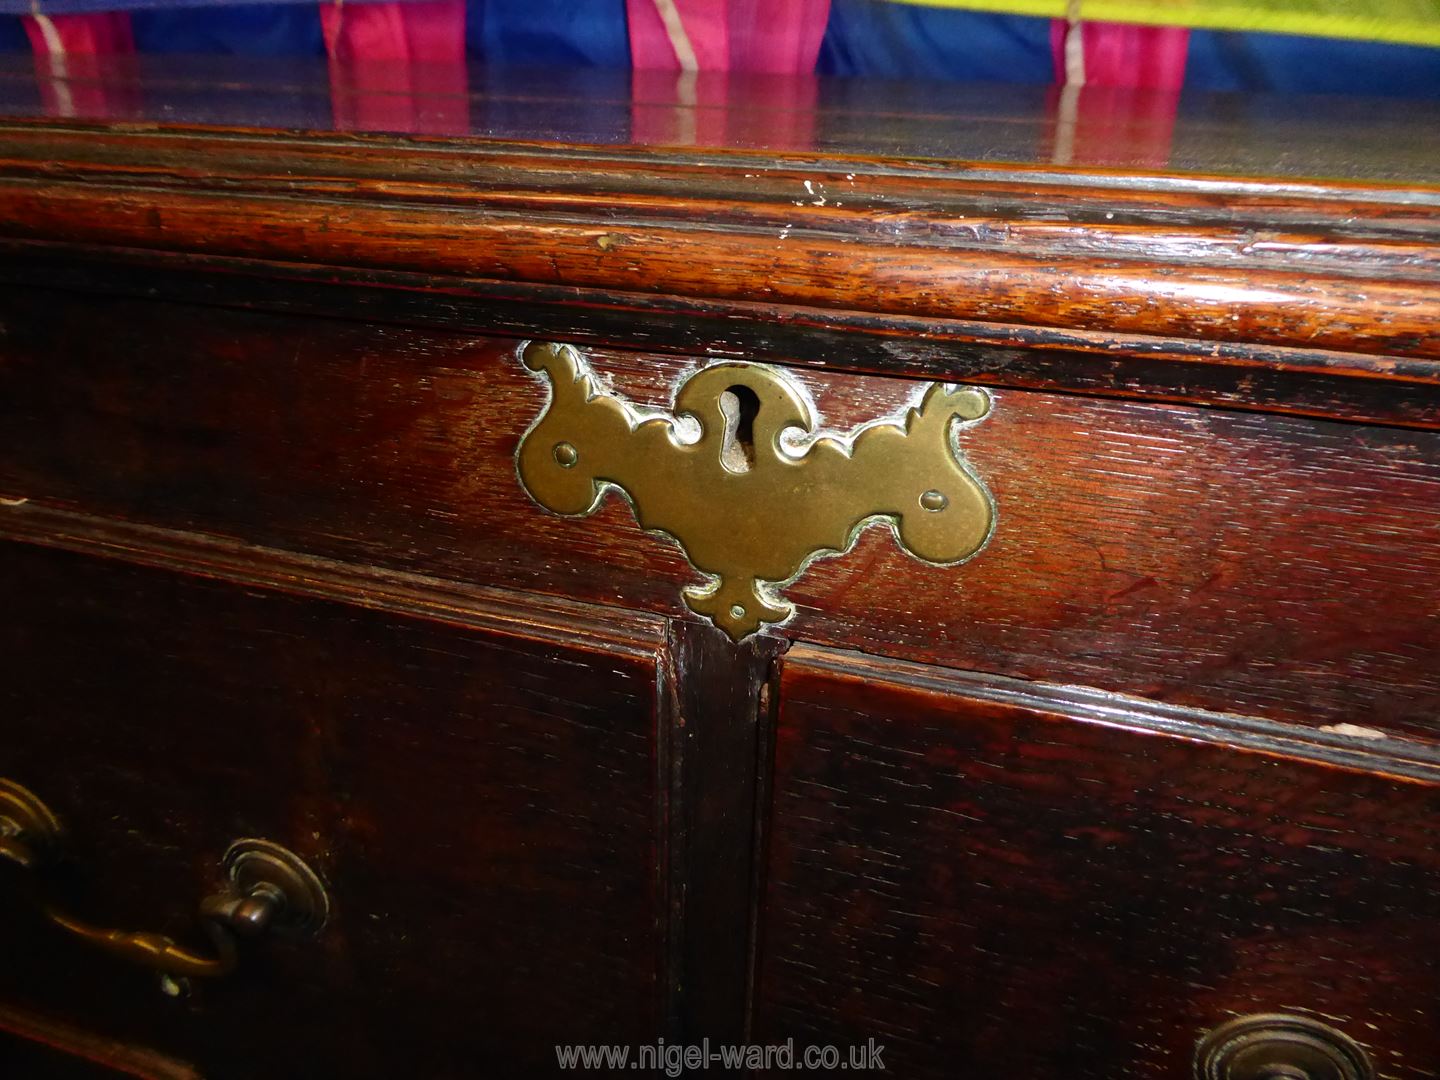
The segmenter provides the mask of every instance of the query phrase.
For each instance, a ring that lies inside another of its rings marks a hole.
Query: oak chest
[[[420,97],[355,131],[321,70],[168,62],[143,71],[98,69],[35,89],[29,66],[0,68],[0,1043],[0,1072],[24,1077],[550,1076],[579,1048],[611,1047],[665,1066],[687,1047],[766,1047],[829,1070],[865,1061],[896,1077],[1323,1079],[1440,1077],[1440,115],[1314,103],[955,88],[472,72],[470,96]]]

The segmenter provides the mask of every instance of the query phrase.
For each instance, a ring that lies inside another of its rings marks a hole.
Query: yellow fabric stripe
[[[1087,20],[1211,29],[1298,34],[1440,47],[1440,0],[1082,0],[1081,17]],[[966,9],[1057,18],[1066,17],[1066,0],[893,0],[911,5]]]

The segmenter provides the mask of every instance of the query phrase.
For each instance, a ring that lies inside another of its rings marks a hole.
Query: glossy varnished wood
[[[9,1077],[43,1077],[47,1080],[115,1080],[119,1077],[129,1077],[133,1080],[202,1080],[201,1074],[188,1064],[123,1040],[98,1036],[84,1028],[11,1006],[0,1005],[0,1074]]]
[[[1011,1074],[1039,1078],[1166,1078],[1188,1075],[1194,1044],[1205,1031],[1237,1014],[1298,1011],[1336,1025],[1368,1047],[1383,1078],[1440,1076],[1438,931],[1431,911],[1440,880],[1440,761],[1430,748],[1391,740],[1326,737],[1307,745],[1278,725],[1154,707],[1143,702],[797,646],[782,660],[755,1037],[817,1043],[882,1042],[888,1071],[911,1078]]]
[[[65,818],[74,856],[50,888],[97,921],[193,937],[198,900],[217,885],[218,858],[236,836],[265,836],[300,851],[320,869],[332,894],[333,918],[318,941],[267,944],[248,950],[238,974],[176,1001],[161,994],[153,977],[71,943],[26,916],[18,889],[5,890],[6,957],[0,995],[105,1037],[123,1038],[194,1063],[204,1075],[469,1076],[476,1065],[529,1076],[554,1069],[554,1043],[654,1039],[664,1031],[667,933],[665,801],[660,759],[667,726],[663,630],[655,620],[621,614],[565,620],[559,609],[361,574],[232,549],[207,552],[177,541],[160,570],[13,543],[4,544],[4,729],[0,773],[30,785]],[[251,587],[205,579],[228,562],[249,562]],[[70,546],[99,548],[74,528]]]
[[[7,115],[51,120],[77,117],[135,128],[160,124],[305,132],[349,138],[361,133],[422,134],[483,142],[798,152],[829,156],[889,157],[908,162],[961,159],[982,164],[1025,164],[1120,173],[1142,171],[1398,184],[1435,178],[1440,110],[1433,102],[1218,94],[1150,94],[1093,86],[1066,102],[1055,88],[1040,85],[794,78],[739,74],[630,71],[557,66],[530,69],[484,66],[440,74],[384,60],[332,67],[312,58],[148,55],[108,57],[67,56],[64,66],[35,65],[28,56],[0,56],[0,100]],[[367,98],[396,107],[363,111],[352,107]]]
[[[203,174],[209,142],[165,137],[147,158],[145,137],[90,134],[31,142],[31,129],[19,127],[0,143],[0,234],[20,238],[393,270],[650,294],[1072,329],[1149,334],[1440,358],[1434,327],[1440,309],[1433,265],[1433,196],[1366,207],[1364,193],[1353,193],[1353,218],[1329,221],[1323,201],[1296,210],[1297,232],[1272,222],[1264,232],[1213,203],[1148,224],[1123,201],[1096,200],[1051,177],[1041,199],[1016,198],[1020,176],[952,196],[957,206],[924,194],[946,183],[930,176],[924,188],[856,174],[848,164],[799,168],[771,179],[769,192],[748,180],[744,162],[723,169],[730,183],[751,188],[753,201],[722,200],[704,169],[696,182],[658,195],[612,190],[594,174],[612,166],[565,160],[566,177],[526,177],[523,158],[498,177],[458,187],[446,175],[409,178],[389,151],[361,175],[345,175],[352,148],[334,162],[329,147],[218,142],[213,174]],[[1073,220],[1057,224],[1025,220],[1073,202]],[[565,191],[564,178],[583,176],[584,190]],[[100,162],[55,163],[100,152]],[[1149,204],[1170,202],[1170,194],[1145,193]],[[1388,231],[1370,218],[1395,218]]]
[[[229,304],[285,302],[263,282],[278,275],[300,287],[289,302],[322,310],[360,303],[400,321],[489,322],[520,333],[539,307],[548,335],[733,355],[738,348],[887,371],[977,374],[998,385],[1075,385],[1090,392],[1231,403],[1436,424],[1436,216],[1440,187],[1414,105],[1401,139],[1388,113],[1326,103],[1322,126],[1298,103],[1175,100],[1101,89],[1062,99],[1024,88],[857,87],[800,80],[701,80],[687,100],[667,74],[507,73],[467,73],[375,75],[371,91],[417,121],[410,136],[352,133],[350,77],[339,72],[332,101],[324,71],[303,65],[249,64],[217,82],[222,65],[148,61],[139,67],[82,64],[36,90],[29,70],[0,69],[0,238],[14,259],[0,274],[27,283],[26,262],[41,257],[52,280],[75,279],[75,264],[101,252],[159,276],[118,273],[106,288],[202,290],[186,268],[227,275]]]
[[[678,922],[673,944],[678,953],[671,969],[680,977],[675,996],[679,1038],[694,1045],[708,1038],[718,1045],[744,1042],[752,963],[756,842],[765,808],[759,805],[760,788],[768,767],[762,752],[768,732],[768,699],[760,694],[782,642],[772,637],[753,637],[737,647],[722,631],[704,622],[672,622],[670,653],[676,669],[676,727],[671,758],[673,785],[672,902]]]
[[[961,568],[930,568],[905,555],[882,529],[868,530],[848,556],[819,561],[786,592],[800,608],[784,635],[1016,676],[1067,681],[1318,726],[1354,722],[1386,730],[1433,733],[1440,637],[1440,435],[1292,418],[1001,390],[990,418],[961,434],[962,449],[996,498],[998,529],[988,547]],[[0,373],[6,422],[0,430],[0,491],[17,498],[463,580],[680,614],[679,588],[697,579],[673,544],[641,532],[618,498],[587,519],[556,518],[529,501],[514,476],[514,447],[545,402],[545,388],[520,365],[511,341],[392,328],[10,290],[0,304],[7,330]],[[903,408],[917,387],[905,380],[804,373],[826,425],[843,430]],[[664,408],[690,360],[596,350],[594,366],[637,402]],[[99,338],[87,329],[95,318],[111,329]]]
[[[483,334],[499,333],[729,360],[775,359],[825,369],[925,377],[1123,398],[1197,403],[1253,411],[1318,416],[1434,429],[1440,426],[1440,370],[1429,360],[1231,342],[905,316],[578,288],[563,285],[454,279],[391,270],[327,268],[160,251],[74,249],[71,245],[0,238],[0,278],[29,286],[44,285],[91,294],[134,295],[279,312],[359,319]]]
[[[1437,107],[1431,102],[1271,95],[1137,94],[1096,85],[1066,104],[1051,86],[795,78],[716,73],[634,72],[559,66],[532,69],[480,66],[439,76],[401,64],[366,60],[367,72],[305,58],[147,55],[101,58],[73,55],[54,69],[18,55],[0,58],[0,98],[8,115],[41,118],[75,117],[133,125],[165,119],[176,124],[349,135],[355,132],[426,132],[473,141],[706,148],[947,160],[1153,170],[1395,183],[1436,175]],[[400,108],[353,109],[366,96]]]
[[[610,190],[597,171],[567,157],[563,178],[525,177],[523,159],[492,180],[481,167],[459,187],[445,175],[410,178],[388,150],[359,175],[347,175],[352,147],[333,162],[328,146],[218,141],[213,174],[203,172],[212,155],[205,140],[163,137],[147,157],[145,136],[122,136],[108,154],[100,133],[35,140],[23,126],[0,141],[0,233],[13,237],[360,267],[735,301],[1334,349],[1440,358],[1433,214],[1440,195],[1420,194],[1398,204],[1353,193],[1360,230],[1319,202],[1294,211],[1301,229],[1290,233],[1272,206],[1264,232],[1206,199],[1200,211],[1146,223],[1145,212],[1067,188],[1063,177],[1041,178],[1042,198],[1015,196],[1018,176],[938,201],[930,192],[947,187],[944,178],[926,177],[923,185],[859,175],[847,165],[805,166],[769,179],[769,190],[749,181],[742,162],[663,194]],[[1040,222],[1058,205],[1074,205],[1069,222]],[[727,182],[750,190],[752,202],[721,195]],[[1167,205],[1171,196],[1150,191],[1146,203]],[[579,176],[582,190],[565,191],[564,179]],[[1244,206],[1245,192],[1223,192]]]

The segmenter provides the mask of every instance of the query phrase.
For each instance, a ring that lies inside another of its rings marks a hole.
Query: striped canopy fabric
[[[49,58],[150,52],[326,53],[338,59],[449,63],[468,56],[492,63],[624,67],[654,71],[810,72],[865,77],[1051,82],[1069,86],[1234,89],[1440,97],[1440,0],[374,0],[0,0],[0,48],[27,48]]]

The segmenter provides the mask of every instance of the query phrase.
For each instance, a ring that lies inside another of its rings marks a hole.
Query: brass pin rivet
[[[571,469],[578,461],[578,452],[575,447],[567,442],[556,443],[553,452],[555,461],[562,467]]]
[[[731,616],[736,619],[740,619],[744,617],[745,613],[745,608],[741,605],[732,605],[730,612]]]
[[[935,490],[928,490],[921,495],[919,499],[920,506],[928,511],[941,511],[948,505],[948,498],[940,492]]]

